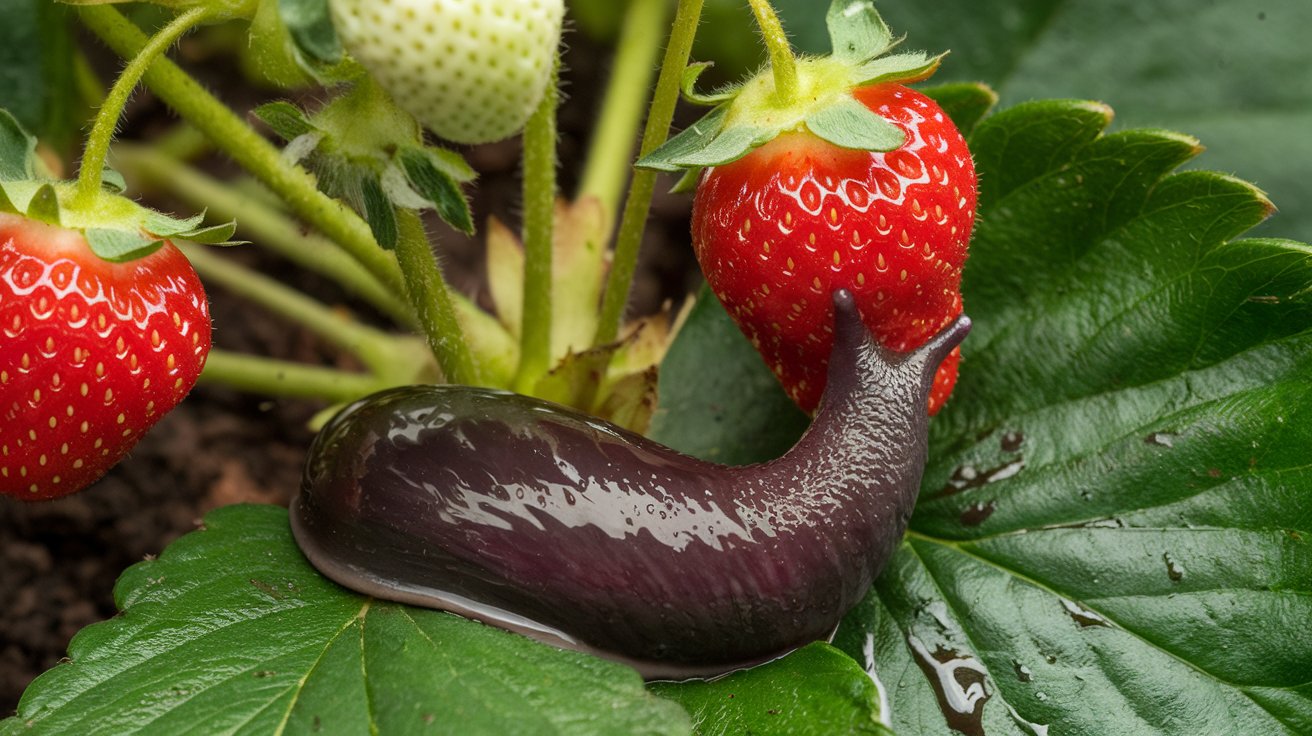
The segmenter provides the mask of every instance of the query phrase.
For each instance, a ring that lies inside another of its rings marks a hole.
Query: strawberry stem
[[[212,15],[211,8],[198,6],[179,14],[145,42],[124,69],[108,93],[96,116],[92,130],[88,137],[80,165],[74,204],[78,207],[92,207],[101,192],[103,170],[115,129],[132,92],[152,63],[186,33]]]
[[[612,265],[607,281],[598,327],[592,345],[600,346],[614,341],[618,335],[636,267],[639,248],[654,191],[657,173],[651,170],[637,170],[632,175],[617,235]],[[639,157],[645,156],[662,144],[667,136],[680,95],[683,72],[689,59],[704,0],[680,0],[648,113],[640,147]]]
[[[399,233],[395,250],[405,283],[405,293],[419,317],[421,328],[447,382],[470,385],[479,385],[479,374],[455,311],[454,305],[421,219],[415,211],[398,207],[397,216]]]
[[[515,389],[521,393],[529,393],[536,382],[549,368],[552,341],[553,225],[556,191],[556,158],[559,55],[557,56],[544,96],[527,123],[523,136],[523,194],[524,217],[522,235],[525,254],[523,288],[520,361],[515,380]]]
[[[776,14],[768,0],[749,0],[769,56],[773,76],[775,83],[775,94],[780,105],[789,106],[796,102],[799,94],[799,84],[795,57],[788,39]]]
[[[630,173],[635,133],[640,124],[657,65],[661,39],[652,29],[664,27],[668,22],[669,3],[665,0],[635,0],[629,4],[616,46],[611,75],[602,98],[602,105],[585,160],[584,168],[575,200],[593,196],[599,200],[606,215],[605,228],[608,232],[616,220],[616,212],[623,186]]]
[[[273,396],[323,399],[335,402],[350,401],[393,385],[372,375],[344,371],[335,369],[230,352],[219,349],[212,349],[197,383],[219,385],[243,391]]]

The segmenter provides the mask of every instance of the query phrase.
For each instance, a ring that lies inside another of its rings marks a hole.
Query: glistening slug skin
[[[413,386],[385,391],[354,403],[335,417],[316,439],[291,517],[295,539],[314,566],[338,583],[367,595],[452,611],[557,644],[624,661],[651,678],[706,676],[761,662],[827,635],[866,591],[906,531],[926,459],[927,397],[938,364],[970,329],[963,316],[913,353],[895,354],[877,345],[862,324],[849,292],[835,292],[835,341],[825,395],[811,428],[787,454],[771,462],[739,468],[704,462],[602,421],[554,404],[514,394],[460,386]]]

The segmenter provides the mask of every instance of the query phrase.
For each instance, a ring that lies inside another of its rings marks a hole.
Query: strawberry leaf
[[[829,645],[817,642],[770,663],[712,680],[652,684],[653,691],[684,706],[699,724],[714,724],[715,733],[754,734],[867,734],[891,736],[892,732],[880,719],[880,694],[872,680],[853,660]]]
[[[1312,423],[1312,247],[1282,239],[1236,239],[1270,213],[1270,203],[1253,186],[1226,175],[1177,169],[1200,150],[1193,138],[1157,129],[1104,133],[1111,116],[1105,105],[1075,101],[1025,103],[985,118],[968,133],[982,185],[980,217],[963,283],[965,307],[977,326],[964,345],[960,379],[951,401],[932,423],[930,460],[908,537],[865,601],[847,616],[834,641],[883,685],[893,729],[911,733],[1305,733],[1312,729],[1312,695],[1307,686],[1312,608],[1312,472],[1307,461]],[[754,352],[744,338],[713,329],[731,324],[712,300],[703,301],[671,348],[661,384],[660,438],[704,457],[763,460],[759,447],[782,445],[781,421],[758,410],[783,396],[775,386],[748,396],[721,390],[770,376],[765,367],[735,361]],[[694,415],[684,424],[681,406],[717,404],[719,423]],[[665,383],[695,375],[718,376],[705,390]]]
[[[996,92],[986,85],[979,83],[950,83],[921,89],[921,92],[935,100],[958,128],[963,132],[972,130],[978,123],[993,107],[997,103],[998,97]]]
[[[174,542],[158,559],[133,566],[119,579],[114,595],[122,615],[79,632],[70,645],[69,660],[41,676],[26,690],[15,717],[0,723],[0,734],[46,733],[109,734],[152,733],[370,733],[403,734],[437,731],[497,735],[530,728],[575,734],[680,734],[689,731],[687,716],[677,705],[651,697],[633,671],[581,654],[565,652],[445,613],[389,604],[351,594],[320,576],[305,561],[291,538],[284,509],[261,506],[230,506],[208,514],[203,529]]]
[[[126,262],[144,257],[154,252],[164,245],[162,240],[144,237],[140,233],[121,230],[101,228],[88,228],[84,233],[91,250],[102,259],[113,262]]]

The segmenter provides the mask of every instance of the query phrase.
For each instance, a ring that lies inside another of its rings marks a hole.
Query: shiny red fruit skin
[[[735,162],[708,169],[699,185],[693,207],[692,240],[699,261],[710,286],[798,405],[809,412],[815,409],[823,390],[832,338],[832,291],[842,287],[854,292],[864,321],[885,347],[904,352],[923,343],[962,311],[960,278],[975,217],[976,181],[973,162],[963,137],[935,102],[918,92],[894,83],[854,89],[855,98],[906,132],[906,144],[891,152],[845,150],[805,132],[784,134]],[[930,414],[939,410],[955,382],[959,351],[941,364],[930,400]]]
[[[0,493],[24,500],[53,499],[89,486],[128,453],[148,428],[176,405],[194,385],[211,346],[211,324],[202,284],[184,255],[170,243],[145,258],[115,264],[94,256],[81,233],[8,214],[0,214]]]

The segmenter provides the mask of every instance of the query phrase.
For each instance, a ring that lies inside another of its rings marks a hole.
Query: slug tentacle
[[[292,506],[293,534],[311,562],[333,580],[370,595],[454,611],[550,642],[622,660],[651,677],[707,676],[762,661],[829,634],[843,614],[861,598],[901,537],[915,499],[925,458],[926,398],[937,361],[963,338],[969,322],[956,322],[918,352],[890,354],[868,336],[847,293],[838,292],[828,393],[812,427],[791,451],[777,460],[755,466],[725,467],[688,457],[635,434],[547,402],[502,392],[455,386],[420,386],[389,390],[357,402],[329,422],[311,450],[301,493]]]

